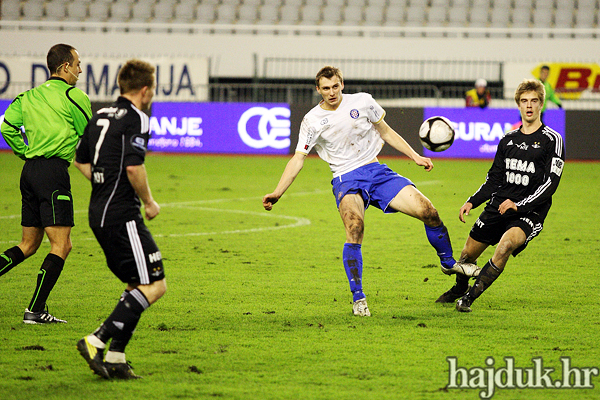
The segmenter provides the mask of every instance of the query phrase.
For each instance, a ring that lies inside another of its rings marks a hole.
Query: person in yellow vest
[[[485,108],[489,106],[491,99],[491,94],[487,87],[487,80],[480,78],[476,80],[474,88],[466,92],[465,101],[466,99],[466,107],[476,107]]]

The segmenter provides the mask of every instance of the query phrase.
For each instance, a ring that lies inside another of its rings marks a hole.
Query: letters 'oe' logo
[[[252,107],[243,113],[238,122],[238,133],[243,142],[250,147],[257,149],[268,147],[279,149],[289,148],[291,142],[289,138],[290,134],[290,109],[283,107],[274,107],[270,109],[263,107]],[[248,123],[252,118],[260,115],[257,128],[260,139],[252,138],[248,132]],[[278,116],[283,118],[278,120]]]

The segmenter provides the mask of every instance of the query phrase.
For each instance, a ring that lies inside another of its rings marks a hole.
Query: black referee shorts
[[[130,284],[149,284],[155,281],[161,280],[165,277],[161,254],[150,232],[142,220],[138,221],[133,220],[120,225],[101,228],[92,228],[95,235],[106,256],[108,267],[122,282]]]
[[[525,233],[526,237],[525,243],[514,251],[512,255],[515,256],[525,249],[528,243],[542,231],[543,227],[543,221],[539,218],[538,214],[532,213],[524,214],[511,213],[508,215],[502,215],[498,212],[484,210],[480,215],[470,231],[470,237],[479,242],[491,245],[496,245],[500,240],[503,234],[510,229],[514,227],[518,227]]]
[[[30,159],[26,161],[21,174],[20,185],[22,200],[22,226],[27,227],[74,226],[74,215],[70,181],[70,177],[68,172],[69,162],[60,158],[54,157],[49,159],[43,158]]]

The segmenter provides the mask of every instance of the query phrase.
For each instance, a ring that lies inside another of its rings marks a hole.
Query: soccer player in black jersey
[[[506,134],[500,141],[495,158],[484,183],[475,194],[470,197],[460,209],[459,218],[464,223],[464,216],[469,214],[471,210],[488,201],[486,207],[473,226],[461,254],[460,261],[474,263],[488,246],[497,244],[494,254],[482,269],[472,288],[468,288],[468,276],[457,275],[455,286],[441,296],[436,302],[447,303],[459,299],[456,305],[457,311],[470,312],[472,303],[497,279],[504,269],[511,254],[515,256],[523,250],[531,240],[539,234],[552,203],[552,196],[558,187],[563,169],[565,157],[565,149],[562,137],[549,127],[543,124],[540,117],[545,98],[545,90],[542,83],[534,79],[526,79],[520,83],[515,94],[515,100],[521,113],[522,124],[520,128]]]
[[[161,254],[140,213],[140,198],[144,205],[145,215],[149,221],[159,214],[160,207],[152,197],[144,163],[149,135],[149,117],[140,110],[148,109],[153,97],[155,86],[154,66],[139,60],[130,60],[119,70],[118,81],[121,95],[113,105],[99,110],[86,127],[77,149],[75,166],[93,183],[89,209],[89,223],[106,256],[108,267],[127,286],[113,312],[95,332],[81,339],[76,346],[94,372],[104,378],[132,379],[139,378],[132,370],[126,360],[124,351],[144,310],[165,294],[166,286]],[[103,354],[109,339],[110,344],[105,360]]]

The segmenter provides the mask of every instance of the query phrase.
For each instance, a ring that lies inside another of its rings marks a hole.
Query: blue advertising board
[[[4,120],[4,114],[6,110],[12,101],[13,100],[0,100],[0,123],[1,125]],[[10,148],[2,136],[0,139],[0,150],[3,149],[10,149]]]
[[[504,134],[519,127],[521,123],[519,110],[515,107],[514,109],[446,108],[424,108],[424,120],[433,116],[444,116],[452,122],[456,133],[454,142],[450,148],[441,152],[434,152],[424,149],[424,154],[429,157],[444,158],[494,158],[498,144]],[[565,111],[561,109],[546,110],[543,117],[544,123],[559,133],[565,140]]]
[[[288,104],[272,103],[184,103],[164,102],[153,104],[150,122],[150,132],[149,149],[164,152],[255,154],[288,154],[290,145],[290,109]]]
[[[158,102],[153,104],[150,122],[150,131],[149,150],[171,152],[202,153],[260,154],[288,154],[290,145],[290,109],[288,104],[274,103],[190,103]],[[7,100],[0,100],[0,118],[2,118],[11,101]],[[11,149],[1,138],[0,149]]]

